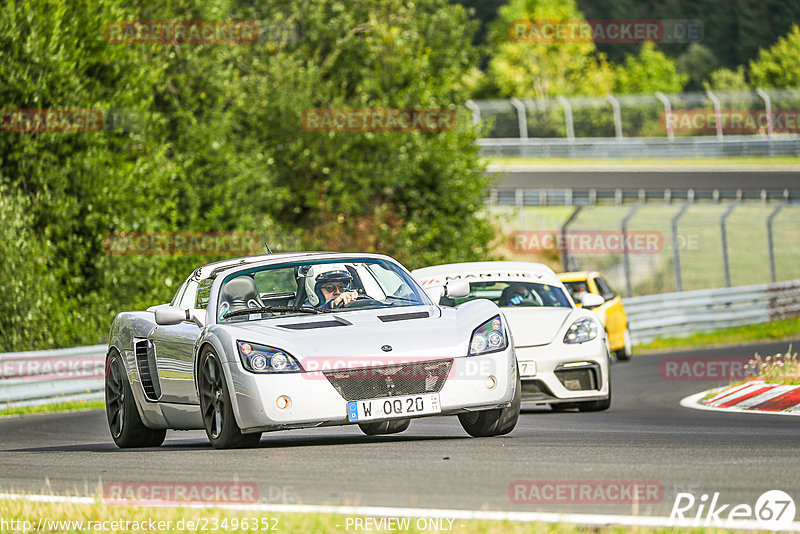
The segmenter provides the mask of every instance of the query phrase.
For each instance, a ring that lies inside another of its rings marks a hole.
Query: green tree
[[[657,50],[652,42],[645,42],[637,56],[628,56],[623,65],[615,66],[615,92],[621,94],[665,92],[680,92],[688,80],[688,75],[678,73],[674,62],[661,52]]]
[[[707,81],[713,72],[719,68],[719,62],[713,52],[707,47],[698,43],[692,43],[686,51],[677,58],[676,63],[677,69],[679,73],[688,75],[688,82],[685,90],[699,90],[703,87],[703,83]]]
[[[713,91],[747,91],[750,89],[747,82],[744,66],[739,66],[736,70],[732,70],[723,68],[712,72],[708,80],[703,83],[704,89],[709,89]]]
[[[254,231],[279,249],[303,247],[386,252],[414,266],[437,262],[486,258],[494,231],[481,215],[486,181],[475,141],[478,136],[463,108],[467,87],[463,80],[478,58],[470,43],[475,26],[461,7],[442,0],[319,1],[310,7],[300,0],[254,5],[234,0],[143,2],[131,6],[121,0],[100,0],[91,9],[72,6],[66,0],[43,2],[24,0],[0,8],[0,46],[4,51],[0,95],[4,109],[96,108],[106,115],[104,129],[94,132],[4,132],[0,139],[1,185],[12,200],[3,205],[3,220],[10,236],[21,235],[29,245],[8,269],[31,265],[19,284],[48,288],[27,316],[16,306],[2,325],[4,341],[26,339],[25,318],[48,316],[48,334],[30,337],[31,342],[64,346],[101,342],[114,313],[166,301],[195,265],[226,256],[115,256],[106,249],[106,238],[112,232]],[[102,39],[106,23],[127,20],[219,20],[223,19],[279,22],[300,28],[297,38],[277,42],[268,30],[257,43],[232,45],[114,44]],[[309,132],[300,127],[304,109],[326,107],[373,108],[433,108],[457,111],[454,130],[442,132]],[[0,300],[17,298],[20,288],[0,287]],[[108,120],[119,115],[132,118],[129,124]],[[18,241],[8,240],[6,255]]]
[[[613,72],[603,56],[595,56],[595,44],[590,40],[558,40],[546,43],[541,40],[512,37],[509,32],[512,24],[518,21],[562,21],[581,22],[583,18],[574,0],[566,0],[562,2],[553,2],[546,0],[512,0],[502,7],[498,19],[493,26],[490,39],[495,51],[488,68],[489,75],[500,89],[502,96],[508,96],[542,98],[559,95],[596,95],[609,93],[613,86]]]
[[[751,83],[754,87],[787,88],[793,88],[800,87],[800,26],[795,25],[788,34],[781,38],[769,49],[760,51],[758,58],[750,63],[750,70],[749,74]]]

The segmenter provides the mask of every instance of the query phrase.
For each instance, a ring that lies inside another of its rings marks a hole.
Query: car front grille
[[[448,359],[392,365],[343,370],[334,370],[322,372],[325,376],[342,397],[348,401],[438,392],[442,389],[453,363],[453,359]]]
[[[556,369],[555,374],[558,379],[566,389],[571,391],[596,390],[600,390],[600,368],[598,364],[593,364],[585,367],[562,369]]]

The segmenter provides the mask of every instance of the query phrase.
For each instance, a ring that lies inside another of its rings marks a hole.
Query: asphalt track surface
[[[220,451],[211,448],[203,432],[169,432],[162,448],[118,450],[111,440],[103,410],[0,418],[0,489],[7,491],[95,494],[104,483],[126,481],[240,481],[257,483],[260,502],[281,502],[487,510],[669,515],[677,492],[720,494],[720,502],[753,504],[767,490],[780,489],[800,500],[800,417],[710,412],[681,407],[678,402],[685,396],[716,386],[720,382],[664,380],[658,366],[664,357],[720,358],[784,352],[789,342],[638,356],[612,365],[613,401],[609,411],[596,413],[552,412],[547,408],[524,409],[515,431],[504,437],[475,439],[465,434],[454,416],[413,420],[408,431],[395,436],[367,437],[356,426],[265,433],[257,449]],[[663,486],[663,501],[646,505],[563,502],[551,504],[515,504],[509,497],[509,485],[518,480],[550,481],[655,481]]]
[[[665,188],[705,190],[737,190],[800,190],[800,173],[797,169],[765,168],[759,169],[715,168],[707,166],[658,168],[646,166],[594,166],[572,167],[543,165],[539,166],[507,166],[502,170],[494,165],[489,168],[489,173],[495,175],[494,187],[499,189],[536,188],[553,189],[569,188],[584,189],[632,189],[661,190]]]

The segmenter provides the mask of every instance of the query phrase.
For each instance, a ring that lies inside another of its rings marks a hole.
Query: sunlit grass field
[[[689,208],[678,224],[680,263],[683,290],[715,288],[726,286],[720,220],[730,204],[696,203]],[[771,282],[766,221],[776,205],[753,202],[740,204],[728,218],[726,225],[731,286],[765,283]],[[661,233],[663,245],[658,253],[630,254],[631,273],[634,296],[676,291],[673,256],[671,221],[683,204],[647,203],[629,221],[628,229],[632,231],[642,230]],[[512,236],[517,231],[557,231],[573,210],[566,206],[538,207],[491,206],[486,209],[502,229],[503,237],[497,241],[496,253],[508,259],[543,262],[560,271],[561,262],[557,253],[536,254],[513,249]],[[777,281],[800,279],[800,205],[787,205],[774,220],[773,231]],[[622,220],[632,209],[632,205],[618,206],[589,206],[584,208],[570,226],[570,230],[620,230]],[[621,254],[574,254],[572,259],[580,270],[597,270],[603,272],[617,291],[625,291],[625,279]]]

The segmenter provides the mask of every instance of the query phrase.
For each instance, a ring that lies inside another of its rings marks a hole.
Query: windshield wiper
[[[264,306],[264,307],[245,309],[228,312],[222,315],[222,320],[231,317],[260,313],[283,312],[293,312],[315,314],[326,313],[330,313],[334,310],[323,309],[306,306]]]

